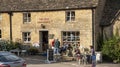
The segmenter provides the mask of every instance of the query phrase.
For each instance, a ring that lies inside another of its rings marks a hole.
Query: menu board
[[[47,58],[49,61],[53,61],[54,59],[54,53],[53,49],[48,49],[47,52]]]

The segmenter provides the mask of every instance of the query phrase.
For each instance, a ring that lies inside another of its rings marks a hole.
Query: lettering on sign
[[[38,23],[46,23],[50,22],[50,19],[48,18],[39,18],[38,21]]]

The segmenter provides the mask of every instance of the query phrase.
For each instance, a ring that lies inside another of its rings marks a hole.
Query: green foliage
[[[35,47],[30,47],[28,50],[29,54],[34,55],[35,55],[40,51]]]
[[[104,41],[104,43],[102,47],[102,54],[108,57],[112,60],[114,61],[115,60],[118,62],[120,62],[120,37],[118,36],[114,36],[108,40]]]
[[[6,48],[7,42],[5,40],[0,40],[0,51],[6,51],[8,49]]]
[[[15,42],[9,41],[5,42],[7,43],[6,46],[7,51],[17,48],[14,43]]]
[[[107,33],[104,32],[101,36],[101,33],[99,33],[97,41],[97,47],[96,51],[101,51],[102,49],[102,44],[103,44],[105,40],[109,40],[109,36],[108,38]]]
[[[0,40],[0,48],[1,46],[0,51],[7,51],[18,48],[19,49],[21,49],[21,46],[22,44],[18,42],[7,41],[5,40]]]

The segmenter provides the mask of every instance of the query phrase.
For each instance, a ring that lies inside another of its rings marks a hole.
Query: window
[[[24,32],[22,33],[23,35],[23,41],[27,43],[31,41],[31,33],[29,32]]]
[[[2,14],[0,14],[0,22],[2,19]]]
[[[72,44],[76,44],[80,43],[80,35],[79,31],[63,31],[62,34],[62,42],[65,43],[66,42]]]
[[[2,37],[2,31],[0,29],[0,40]]]
[[[30,22],[31,20],[31,14],[26,12],[24,13],[23,14],[23,22],[26,23]]]
[[[74,21],[75,21],[75,11],[67,11],[66,14],[66,21],[71,21],[69,22]]]

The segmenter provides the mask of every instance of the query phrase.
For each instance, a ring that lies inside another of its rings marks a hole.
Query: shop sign
[[[50,22],[50,19],[48,18],[39,18],[38,21],[38,23],[46,23]]]

